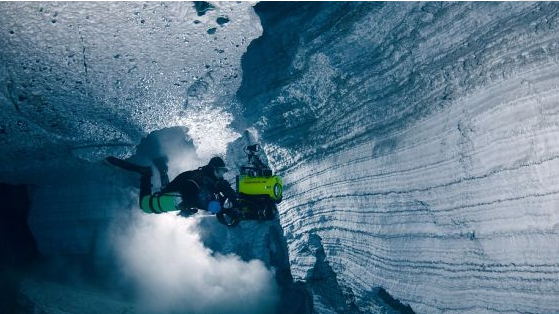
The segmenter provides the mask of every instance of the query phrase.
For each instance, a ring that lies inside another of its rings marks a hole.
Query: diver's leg
[[[105,159],[111,164],[114,165],[126,170],[136,172],[141,174],[145,173],[149,173],[151,176],[151,167],[149,166],[140,166],[122,159],[117,158],[112,156],[110,156]]]
[[[187,217],[194,214],[198,212],[198,207],[200,207],[198,203],[198,199],[199,189],[197,185],[191,180],[189,180],[181,183],[179,193],[180,193],[182,200],[181,204],[179,206],[181,210],[179,214],[184,217]]]
[[[166,157],[160,157],[152,160],[158,170],[160,174],[161,188],[165,187],[169,182],[168,172],[168,168],[167,164],[168,160]]]
[[[143,197],[151,195],[152,191],[152,186],[151,181],[152,175],[151,170],[148,172],[142,173],[140,180],[140,204]]]
[[[114,157],[110,156],[105,159],[111,164],[119,167],[126,170],[136,172],[141,174],[140,183],[140,194],[139,201],[141,206],[142,197],[151,195],[152,189],[151,179],[152,175],[152,170],[150,166],[142,166]]]

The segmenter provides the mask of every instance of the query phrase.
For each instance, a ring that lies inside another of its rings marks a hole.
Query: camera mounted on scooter
[[[272,170],[263,163],[257,154],[260,151],[261,147],[259,144],[255,144],[247,146],[243,149],[247,156],[248,160],[248,164],[241,167],[240,172],[241,175],[246,175],[252,177],[258,177],[262,176],[265,177],[269,177],[273,175]]]

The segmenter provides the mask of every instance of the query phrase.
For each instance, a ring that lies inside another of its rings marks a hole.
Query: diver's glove
[[[220,203],[221,202],[213,200],[215,201],[210,201],[208,204],[207,210],[213,214],[217,214],[217,213],[221,212],[222,208]]]

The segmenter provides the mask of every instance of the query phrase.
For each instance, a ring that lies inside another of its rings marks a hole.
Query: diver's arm
[[[230,201],[235,202],[237,197],[235,190],[231,188],[231,186],[229,182],[223,179],[216,182],[216,186],[217,190],[227,197]]]

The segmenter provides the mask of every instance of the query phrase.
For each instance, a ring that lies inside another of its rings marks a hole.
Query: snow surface
[[[187,127],[200,157],[238,151],[231,143],[249,126],[260,138],[271,166],[283,176],[286,183],[285,197],[280,207],[293,276],[310,284],[318,313],[381,313],[389,311],[378,306],[378,286],[419,313],[555,313],[559,307],[559,80],[559,4],[543,2],[412,2],[400,3],[354,2],[264,4],[257,6],[258,18],[249,3],[215,3],[216,8],[199,17],[191,3],[39,3],[1,2],[0,7],[0,145],[0,181],[35,184],[33,222],[41,251],[86,254],[97,227],[106,225],[133,196],[122,199],[123,193],[134,193],[135,179],[97,162],[107,154],[130,156],[140,139],[151,131],[173,126]],[[266,241],[250,246],[250,227],[237,242],[221,248],[227,253],[235,251],[266,261]],[[95,207],[105,195],[112,200],[107,207]],[[220,27],[216,18],[225,14],[231,21]],[[97,191],[88,202],[79,201]]]

